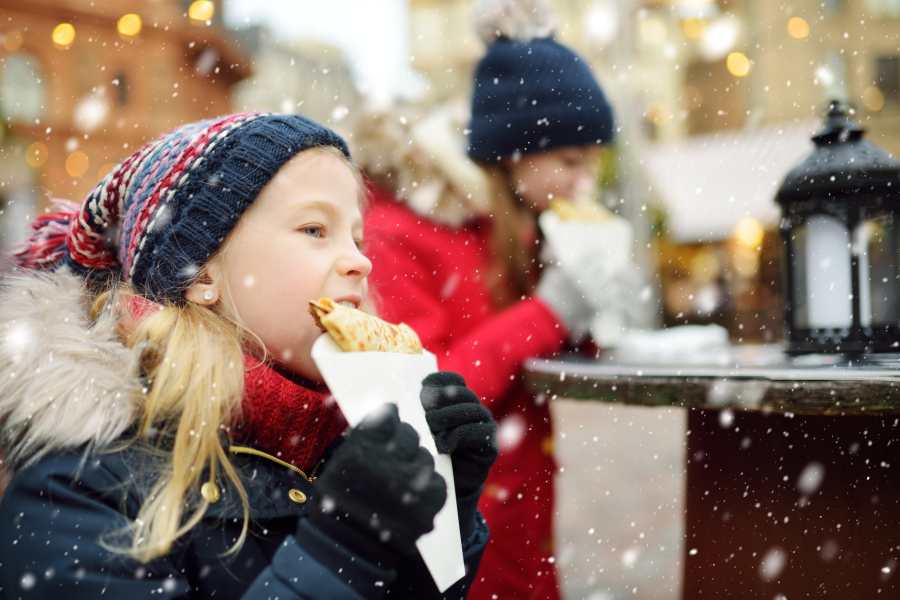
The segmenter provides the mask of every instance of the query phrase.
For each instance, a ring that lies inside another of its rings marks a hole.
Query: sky
[[[407,4],[405,0],[226,0],[224,18],[229,25],[235,27],[250,24],[265,24],[280,38],[286,40],[312,38],[332,43],[345,51],[360,85],[377,100],[388,100],[392,90],[412,88],[415,79],[408,64],[409,53]]]

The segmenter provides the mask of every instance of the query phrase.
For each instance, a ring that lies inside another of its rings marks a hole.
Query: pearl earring
[[[207,301],[212,301],[215,297],[215,293],[211,290],[206,290],[203,294],[203,299]]]

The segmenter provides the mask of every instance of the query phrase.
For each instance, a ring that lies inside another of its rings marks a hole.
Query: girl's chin
[[[322,375],[315,363],[310,360],[308,364],[285,365],[285,368],[297,376],[306,380],[319,384],[324,383]]]
[[[277,362],[275,365],[277,371],[288,378],[300,382],[306,382],[318,385],[324,385],[324,381],[321,374],[318,369],[314,364],[310,366],[302,365],[287,364],[282,362]]]
[[[324,383],[322,375],[315,363],[310,356],[312,343],[307,348],[289,353],[285,352],[280,358],[274,355],[272,357],[278,369],[287,375],[318,384]],[[298,356],[303,357],[298,359]]]

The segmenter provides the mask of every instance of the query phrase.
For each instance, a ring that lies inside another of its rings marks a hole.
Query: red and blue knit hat
[[[66,210],[41,217],[32,226],[34,233],[15,257],[19,267],[50,270],[64,264],[88,277],[112,275],[132,285],[138,293],[154,301],[184,302],[184,293],[202,267],[219,248],[241,216],[279,169],[298,152],[315,147],[332,146],[350,158],[346,143],[337,133],[299,115],[241,113],[188,124],[146,145],[115,167],[90,193],[80,207],[71,204]]]

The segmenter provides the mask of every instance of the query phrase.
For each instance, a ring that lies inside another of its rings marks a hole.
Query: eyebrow
[[[291,213],[303,210],[313,210],[317,209],[335,215],[339,212],[337,206],[329,201],[318,199],[303,199],[291,204]],[[358,220],[354,219],[352,223],[352,228],[363,228],[363,222],[361,216]]]
[[[325,200],[317,199],[301,199],[290,202],[290,210],[295,211],[313,209],[318,209],[325,210],[329,212],[337,212],[337,207],[332,203]]]

